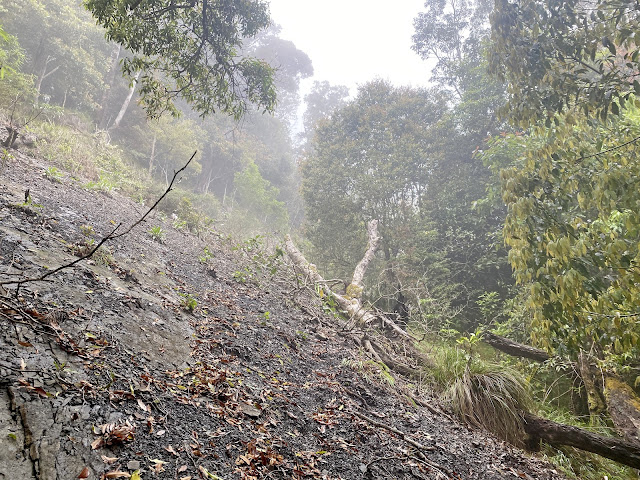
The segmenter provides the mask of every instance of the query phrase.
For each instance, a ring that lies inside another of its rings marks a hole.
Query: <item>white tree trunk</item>
[[[113,124],[109,129],[110,130],[118,128],[120,123],[122,120],[127,110],[136,88],[137,81],[139,77],[141,72],[137,72],[132,82],[130,87],[129,92],[120,110]]]
[[[373,258],[380,241],[377,231],[378,220],[372,220],[368,225],[369,245],[364,256],[355,269],[352,282],[347,289],[347,294],[343,296],[331,290],[322,276],[318,273],[315,265],[309,263],[295,245],[289,235],[285,235],[285,251],[297,267],[312,281],[321,288],[324,294],[333,298],[340,307],[352,318],[360,324],[371,324],[379,321],[386,327],[407,338],[412,338],[409,334],[383,315],[377,315],[362,305],[360,298],[362,291],[362,279],[370,262]],[[358,295],[350,294],[350,290]]]

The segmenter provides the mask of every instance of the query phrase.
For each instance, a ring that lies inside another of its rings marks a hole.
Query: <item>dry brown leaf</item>
[[[130,478],[131,476],[128,472],[118,471],[113,471],[109,472],[105,472],[104,477],[108,479],[113,478]]]
[[[186,471],[188,467],[187,465],[183,465],[178,469],[178,473],[181,473]]]
[[[76,477],[79,479],[85,479],[89,477],[90,473],[90,472],[89,468],[85,466],[78,476]]]
[[[138,406],[144,411],[146,412],[150,412],[150,407],[147,406],[141,399],[137,399]]]
[[[118,457],[108,457],[104,455],[101,455],[101,457],[104,463],[107,464],[111,464],[115,463],[118,459]]]
[[[179,455],[171,445],[170,445],[166,447],[165,446],[165,450],[172,454],[176,456],[176,457],[179,456]]]
[[[99,439],[94,440],[91,444],[92,449],[94,450],[102,446],[103,444],[103,439],[101,438],[97,438]]]

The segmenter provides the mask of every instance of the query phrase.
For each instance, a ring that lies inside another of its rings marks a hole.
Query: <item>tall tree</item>
[[[640,138],[640,119],[635,97],[638,49],[633,38],[639,19],[634,5],[628,2],[597,1],[589,5],[579,1],[523,0],[513,3],[498,1],[493,20],[492,68],[508,82],[509,102],[505,111],[514,124],[529,127],[525,135],[504,136],[486,154],[490,163],[501,165],[502,195],[509,209],[503,234],[510,248],[509,257],[519,282],[531,290],[529,305],[533,312],[532,337],[551,351],[569,356],[578,363],[588,389],[593,417],[605,412],[605,399],[619,433],[635,440],[640,434],[640,408],[632,388],[616,377],[638,361],[640,332],[637,326],[640,309],[638,286],[640,282],[640,232],[637,143]],[[602,368],[592,379],[592,363]],[[503,163],[510,154],[511,163]]]

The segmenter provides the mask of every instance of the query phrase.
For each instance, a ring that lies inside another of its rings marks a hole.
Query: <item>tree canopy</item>
[[[242,53],[243,39],[254,36],[269,25],[270,21],[267,3],[257,0],[195,0],[181,3],[170,0],[87,0],[86,5],[106,31],[107,38],[121,44],[134,55],[124,59],[123,71],[132,77],[139,71],[141,101],[150,117],[155,117],[166,111],[177,112],[172,100],[180,96],[203,116],[219,110],[240,119],[251,103],[266,111],[273,110],[276,97],[273,69],[265,62]]]
[[[597,0],[593,2],[548,0],[523,0],[515,2],[498,0],[492,18],[492,50],[490,58],[492,71],[509,83],[509,102],[505,110],[511,119],[521,125],[526,125],[543,115],[548,119],[567,108],[579,107],[586,111],[595,111],[604,120],[609,112],[617,114],[632,93],[640,94],[640,84],[637,79],[638,56],[640,52],[640,44],[637,40],[637,27],[640,16],[636,2],[628,0]]]

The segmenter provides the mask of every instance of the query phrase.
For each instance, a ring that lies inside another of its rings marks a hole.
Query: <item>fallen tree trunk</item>
[[[556,447],[569,446],[594,453],[622,464],[638,469],[640,468],[640,444],[613,437],[605,437],[577,427],[558,423],[529,414],[523,414],[525,432],[529,435],[529,447],[533,449],[539,449],[539,440]]]
[[[486,343],[499,350],[512,356],[529,359],[540,362],[544,362],[550,359],[551,357],[546,351],[528,345],[522,344],[490,332],[485,332],[482,339]]]
[[[384,315],[377,315],[362,305],[360,298],[363,288],[361,283],[369,263],[373,259],[380,240],[377,233],[377,220],[373,220],[368,224],[369,245],[363,258],[359,263],[355,270],[352,282],[347,288],[347,294],[343,296],[331,290],[324,279],[317,271],[316,266],[308,262],[303,255],[297,248],[289,235],[285,235],[285,250],[298,269],[302,271],[308,278],[321,288],[324,294],[334,299],[341,309],[357,322],[362,325],[381,323],[383,327],[388,328],[404,338],[413,339],[409,334]]]

